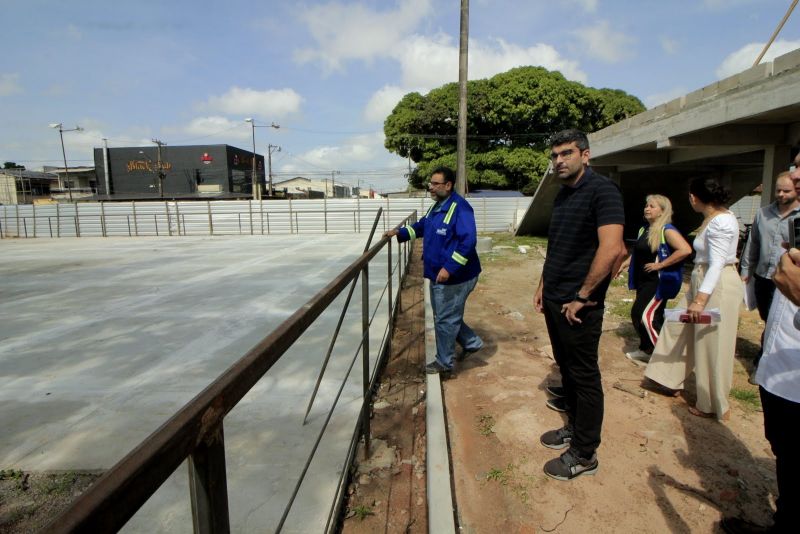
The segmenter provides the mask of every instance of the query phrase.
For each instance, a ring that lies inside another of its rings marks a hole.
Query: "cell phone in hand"
[[[701,312],[699,316],[698,321],[694,324],[711,324],[711,315],[705,312]],[[692,322],[688,313],[684,313],[680,315],[680,321],[686,323]]]
[[[788,221],[789,229],[789,242],[790,248],[799,248],[800,242],[800,217],[796,217]]]

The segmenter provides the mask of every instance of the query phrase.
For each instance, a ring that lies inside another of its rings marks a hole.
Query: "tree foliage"
[[[5,161],[7,162],[4,162],[3,167],[5,169],[14,169],[25,170],[25,166],[21,165],[18,165],[17,163],[9,161]]]
[[[467,147],[467,171],[471,188],[485,187],[532,191],[548,167],[547,139],[552,133],[567,128],[578,128],[590,133],[645,110],[640,100],[620,90],[591,88],[566,79],[558,72],[552,72],[540,67],[519,67],[486,79],[469,81],[468,86]],[[389,150],[418,164],[408,179],[411,186],[420,188],[432,169],[440,165],[456,166],[456,139],[458,116],[458,83],[450,83],[432,90],[426,96],[413,92],[404,96],[384,123],[385,146]]]

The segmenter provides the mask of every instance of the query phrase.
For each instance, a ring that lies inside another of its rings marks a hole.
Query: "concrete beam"
[[[670,148],[704,146],[753,145],[773,145],[787,144],[787,128],[781,125],[735,124],[731,124],[684,135],[671,137],[665,140],[657,142],[657,148]]]

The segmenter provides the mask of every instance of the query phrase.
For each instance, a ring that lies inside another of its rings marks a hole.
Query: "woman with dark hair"
[[[664,311],[667,300],[675,298],[681,289],[683,260],[691,254],[691,247],[671,222],[673,210],[670,200],[662,195],[652,194],[647,196],[643,215],[646,223],[638,232],[637,240],[632,249],[631,255],[621,269],[628,263],[629,289],[636,289],[636,297],[631,310],[631,319],[640,339],[639,347],[636,351],[625,353],[629,359],[644,362],[649,361],[664,321]]]
[[[724,206],[730,196],[715,178],[699,178],[691,181],[689,200],[693,209],[705,217],[693,243],[696,254],[690,287],[677,307],[686,308],[687,324],[665,323],[645,373],[646,377],[677,393],[683,387],[685,379],[691,372],[695,371],[697,395],[696,405],[688,409],[693,415],[727,420],[730,416],[728,398],[732,382],[734,354],[738,325],[739,308],[743,295],[743,284],[736,270],[736,254],[739,231],[738,219]],[[704,311],[718,308],[721,317],[719,323],[706,323],[707,316]]]

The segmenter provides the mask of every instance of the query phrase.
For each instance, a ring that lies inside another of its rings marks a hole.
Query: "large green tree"
[[[533,191],[547,168],[546,142],[549,135],[564,128],[578,128],[590,133],[645,110],[640,100],[620,90],[591,88],[566,79],[558,72],[552,72],[540,67],[519,67],[489,78],[468,82],[467,151],[467,170],[471,189],[485,187]],[[416,162],[416,168],[409,177],[411,187],[421,187],[431,170],[439,165],[456,166],[456,139],[458,116],[458,84],[451,83],[432,90],[426,96],[413,92],[404,96],[384,123],[386,149]]]

